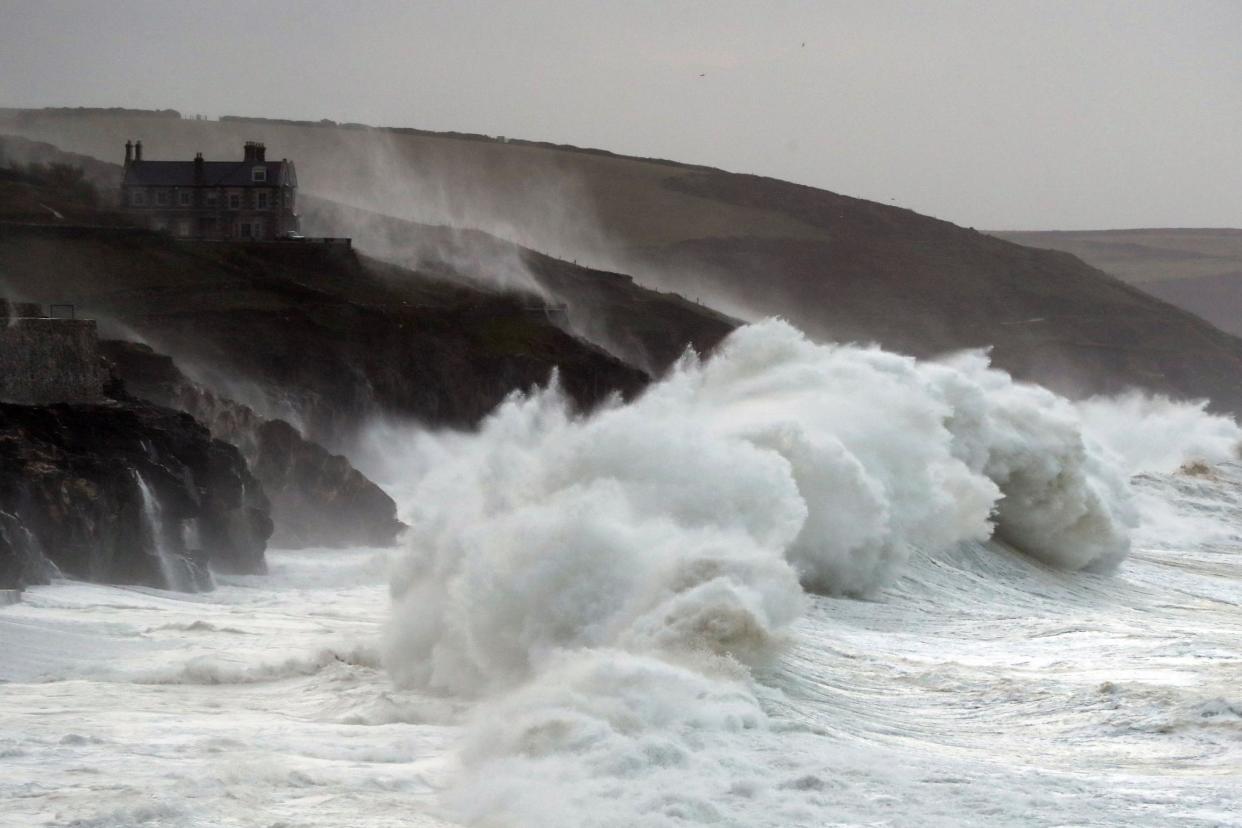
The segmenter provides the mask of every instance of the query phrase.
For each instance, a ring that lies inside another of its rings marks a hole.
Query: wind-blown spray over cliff
[[[741,319],[783,315],[816,339],[878,341],[887,348],[925,357],[961,348],[991,346],[995,363],[1022,379],[1037,381],[1075,397],[1142,387],[1180,397],[1209,397],[1219,411],[1242,411],[1237,375],[1242,365],[1242,342],[1065,254],[1023,247],[906,210],[796,184],[674,162],[616,156],[605,152],[474,136],[248,119],[214,122],[100,112],[73,115],[50,110],[15,112],[0,118],[0,129],[106,159],[119,159],[125,140],[140,135],[165,158],[232,157],[245,140],[260,140],[297,163],[303,191],[396,220],[476,228],[540,252],[631,275],[644,287],[675,291]],[[403,238],[357,212],[347,223],[322,224],[316,232],[352,234],[361,247],[409,266],[438,258],[510,287],[534,285],[520,258],[430,239],[413,228]]]
[[[873,596],[898,574],[914,550],[930,554],[995,536],[1051,567],[1107,572],[1126,557],[1134,514],[1124,460],[1086,431],[1079,408],[1041,388],[1016,383],[977,352],[925,363],[872,348],[814,345],[786,323],[769,321],[738,329],[706,363],[691,355],[637,400],[576,418],[555,386],[507,401],[472,435],[424,435],[415,443],[419,462],[432,469],[413,490],[408,553],[394,574],[387,666],[400,683],[483,698],[455,804],[469,820],[505,812],[519,825],[540,814],[541,824],[664,824],[706,808],[747,824],[785,824],[774,803],[741,796],[731,805],[708,794],[732,764],[754,774],[784,738],[760,699],[774,691],[751,677],[772,663],[806,604],[803,591]],[[1238,427],[1190,405],[1183,421],[1194,426],[1166,439],[1169,458],[1183,445],[1220,454],[1237,443]],[[774,767],[761,775],[773,786],[799,769]]]

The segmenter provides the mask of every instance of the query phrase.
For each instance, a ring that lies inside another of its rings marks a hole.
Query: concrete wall
[[[52,319],[17,315],[30,309],[5,303],[0,308],[0,401],[28,405],[41,405],[62,402],[95,402],[101,398],[103,377],[98,354],[96,323],[92,320]]]

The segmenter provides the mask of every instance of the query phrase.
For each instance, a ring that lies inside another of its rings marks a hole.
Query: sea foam
[[[816,344],[779,319],[737,329],[706,362],[690,353],[638,399],[577,417],[556,384],[509,398],[471,434],[420,435],[415,453],[422,468],[403,515],[412,527],[391,585],[394,606],[384,660],[398,683],[481,699],[472,745],[463,754],[462,817],[482,820],[483,793],[570,766],[575,786],[584,772],[620,785],[644,776],[634,764],[683,764],[734,729],[767,729],[749,672],[774,660],[803,607],[806,590],[829,595],[872,596],[897,577],[915,547],[929,552],[995,536],[1046,564],[1069,570],[1110,570],[1124,559],[1137,518],[1127,482],[1135,464],[1215,460],[1238,444],[1237,426],[1218,417],[1203,427],[1201,407],[1099,400],[1078,405],[991,368],[982,352],[923,362],[875,348]],[[1162,435],[1159,456],[1128,457],[1116,448],[1117,418],[1128,417],[1139,430],[1151,414],[1200,426]],[[549,824],[590,824],[590,816],[572,807],[542,814]],[[585,765],[549,761],[563,752],[591,758]],[[1182,439],[1207,430],[1212,439]]]

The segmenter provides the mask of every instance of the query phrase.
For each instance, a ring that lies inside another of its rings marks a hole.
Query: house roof
[[[132,161],[125,167],[124,186],[218,186],[239,187],[262,186],[296,186],[296,175],[292,162],[286,160],[257,162],[237,161],[203,161],[203,180],[195,181],[195,161]],[[262,165],[267,171],[267,181],[260,183],[252,182],[251,169]]]

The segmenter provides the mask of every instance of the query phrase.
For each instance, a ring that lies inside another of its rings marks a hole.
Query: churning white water
[[[401,551],[272,552],[270,576],[219,578],[217,591],[199,596],[64,583],[28,591],[25,603],[0,610],[0,821],[18,825],[920,825],[1242,825],[1242,468],[1234,464],[1238,427],[1195,406],[1137,397],[1073,404],[991,370],[978,353],[925,364],[873,349],[816,346],[779,321],[738,330],[706,364],[690,358],[637,401],[578,418],[554,387],[506,402],[475,433],[390,437],[385,470],[413,528]]]

